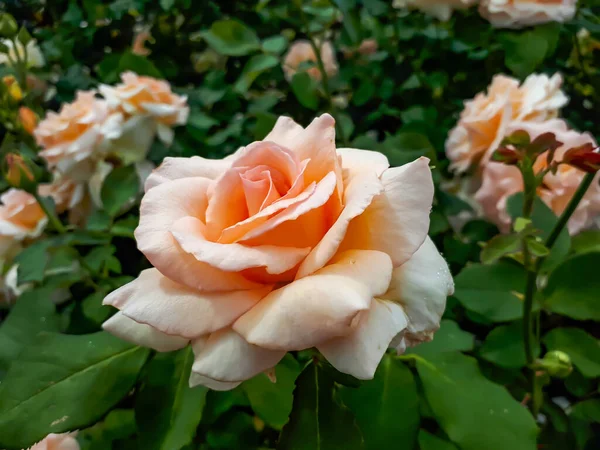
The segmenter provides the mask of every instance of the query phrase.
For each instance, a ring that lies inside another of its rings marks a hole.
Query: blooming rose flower
[[[503,75],[495,75],[486,93],[478,93],[474,99],[467,101],[457,126],[451,131],[446,142],[446,153],[451,162],[451,169],[461,173],[466,171],[474,164],[480,162],[484,165],[506,135],[506,128],[513,122],[541,122],[557,116],[559,109],[567,103],[568,99],[561,90],[562,78],[558,73],[550,77],[544,74],[532,74],[520,85],[516,79]]]
[[[4,45],[8,48],[8,53],[0,53],[0,64],[6,64],[11,65],[17,61],[17,55],[23,61],[27,56],[26,64],[28,68],[39,67],[43,67],[45,63],[45,60],[35,40],[30,40],[25,47],[17,40],[16,47],[10,39],[4,39],[0,41]],[[25,56],[25,49],[27,54]]]
[[[107,102],[96,97],[93,91],[79,91],[73,103],[63,105],[59,113],[49,112],[44,120],[40,122],[34,132],[37,143],[44,149],[39,153],[48,163],[51,168],[56,168],[61,174],[74,173],[83,179],[87,178],[94,165],[89,161],[99,158],[105,138],[114,138],[120,135],[122,118],[120,114],[111,112]]]
[[[475,200],[481,205],[484,215],[499,226],[502,232],[509,232],[511,221],[510,217],[506,210],[506,202],[510,196],[523,190],[523,184],[520,172],[517,167],[491,162],[484,169],[482,177],[482,185],[475,195]],[[545,175],[542,186],[538,190],[538,195],[552,210],[556,215],[560,215],[564,210],[580,184],[585,173],[573,167],[566,165],[560,165],[556,174],[549,173]],[[569,129],[564,121],[559,119],[553,119],[543,123],[517,123],[510,126],[508,130],[509,134],[519,129],[527,131],[532,140],[543,133],[550,132],[554,133],[557,140],[565,144],[556,150],[554,159],[560,162],[566,150],[589,143],[597,146],[592,136],[587,133],[580,133]],[[592,224],[594,219],[600,212],[600,186],[597,179],[589,189],[569,221],[568,228],[571,234],[575,234]],[[542,154],[538,158],[534,167],[536,174],[547,167],[546,154]]]
[[[302,70],[301,64],[307,62],[312,62],[315,64],[305,71],[315,80],[321,80],[322,75],[317,64],[317,57],[309,41],[305,40],[298,40],[291,45],[283,60],[283,71],[289,82],[297,72]],[[333,46],[328,40],[322,43],[317,43],[320,49],[321,57],[325,70],[328,76],[332,76],[338,73],[338,67]]]
[[[389,344],[399,348],[432,338],[453,285],[447,265],[427,235],[434,188],[427,158],[421,158],[404,166],[390,169],[386,157],[379,153],[353,149],[336,149],[334,119],[325,113],[304,129],[289,118],[281,117],[267,137],[220,161],[201,158],[169,158],[148,178],[140,212],[140,223],[135,233],[139,248],[156,268],[144,270],[137,279],[106,296],[104,302],[121,310],[104,324],[105,329],[125,339],[165,352],[192,344],[195,356],[190,382],[224,390],[275,366],[287,351],[316,347],[337,369],[361,379],[370,379]]]
[[[121,112],[125,117],[122,133],[127,142],[123,143],[116,142],[112,144],[125,148],[129,145],[129,141],[135,138],[131,136],[132,133],[138,139],[149,136],[148,147],[156,132],[161,140],[167,144],[171,144],[174,132],[171,127],[186,124],[189,113],[186,96],[180,96],[173,93],[169,84],[165,81],[145,76],[139,76],[132,72],[126,72],[121,75],[122,83],[114,87],[106,85],[100,85],[99,90],[106,99],[111,107]]]
[[[576,11],[576,6],[577,0],[482,0],[479,7],[479,11],[482,16],[491,22],[493,26],[503,28],[519,28],[553,21],[560,22],[564,22],[572,19]]]
[[[40,235],[47,221],[45,214],[33,196],[25,191],[12,188],[4,192],[0,197],[0,241],[20,241],[28,237],[36,237]]]
[[[40,442],[31,447],[30,450],[80,450],[80,446],[75,438],[76,433],[64,433],[62,434],[50,434]]]
[[[425,13],[435,17],[440,20],[445,21],[449,20],[454,9],[464,9],[469,7],[476,3],[477,0],[394,0],[393,7],[398,9],[407,7],[413,9],[417,9]]]

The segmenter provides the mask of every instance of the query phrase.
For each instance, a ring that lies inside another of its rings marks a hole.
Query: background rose
[[[80,446],[75,438],[75,433],[64,433],[62,434],[50,434],[40,442],[34,445],[30,450],[79,450]]]
[[[314,80],[320,80],[322,75],[317,65],[317,57],[310,42],[305,40],[298,40],[291,45],[283,60],[283,71],[289,82],[295,74],[299,71],[302,63],[313,62],[314,66],[307,69],[306,71]],[[338,67],[335,55],[335,51],[332,45],[328,40],[322,43],[317,42],[318,47],[320,45],[322,61],[327,75],[332,76],[338,72]]]
[[[541,122],[557,116],[559,109],[567,103],[568,99],[561,90],[562,78],[558,73],[550,77],[544,74],[531,74],[520,86],[517,79],[503,75],[495,75],[486,93],[478,93],[474,99],[465,102],[465,106],[457,125],[449,134],[446,143],[446,154],[451,162],[451,168],[460,173],[465,172],[473,165],[479,163],[485,164],[506,135],[507,127],[516,122]]]
[[[399,348],[432,338],[453,285],[447,265],[427,236],[433,187],[428,161],[424,157],[402,167],[391,169],[384,155],[367,151],[335,148],[334,119],[324,114],[304,129],[288,118],[282,117],[264,141],[255,142],[222,161],[199,158],[169,158],[148,178],[136,235],[139,248],[156,268],[143,271],[139,278],[109,295],[104,302],[121,310],[103,326],[118,336],[163,351],[181,348],[191,341],[195,355],[190,384],[204,384],[214,389],[228,389],[274,366],[288,351],[317,347],[337,369],[361,379],[372,378],[381,357],[392,341]]]
[[[523,190],[523,184],[521,175],[518,169],[514,166],[491,162],[483,170],[482,183],[481,188],[475,193],[475,198],[481,205],[485,216],[497,224],[501,231],[510,232],[511,219],[506,209],[506,202],[510,196]],[[539,188],[538,195],[552,210],[556,215],[560,215],[564,210],[584,177],[585,173],[578,169],[567,165],[561,165],[556,174],[549,173],[545,175],[543,186]],[[532,140],[543,133],[550,132],[556,134],[556,139],[564,144],[556,150],[554,160],[561,161],[566,150],[589,143],[597,146],[591,135],[570,130],[565,122],[559,119],[554,119],[543,123],[512,124],[509,128],[508,133],[521,129],[527,131],[530,135]],[[596,180],[591,186],[568,223],[568,227],[571,234],[575,234],[592,224],[594,219],[600,212],[600,186]],[[535,165],[536,173],[547,167],[545,152],[538,157]]]
[[[559,22],[564,22],[573,18],[575,13],[577,0],[482,0],[479,7],[480,14],[491,22],[493,26],[504,28],[517,28],[554,21]]]

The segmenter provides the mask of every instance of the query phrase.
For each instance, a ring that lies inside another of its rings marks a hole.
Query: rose
[[[544,23],[552,21],[560,22],[564,22],[572,19],[576,11],[576,6],[577,0],[482,0],[479,7],[480,14],[491,22],[493,26],[503,28],[517,28]]]
[[[104,324],[105,329],[123,338],[164,352],[180,348],[191,342],[195,355],[190,384],[204,384],[215,389],[230,389],[249,378],[276,365],[287,351],[317,347],[337,369],[363,379],[371,378],[387,347],[391,345],[400,349],[430,339],[438,326],[447,295],[454,289],[446,263],[427,236],[434,187],[427,158],[421,158],[409,164],[391,169],[385,156],[371,151],[335,148],[334,118],[326,114],[314,120],[306,129],[283,116],[264,140],[255,142],[222,160],[198,158],[168,158],[148,179],[135,235],[139,248],[156,268],[144,270],[137,279],[106,296],[104,302],[121,310]]]
[[[34,133],[37,142],[43,149],[39,154],[46,160],[51,168],[55,168],[62,174],[69,174],[81,181],[85,181],[93,172],[94,162],[102,157],[103,145],[106,138],[115,138],[121,133],[122,114],[111,112],[106,101],[96,98],[94,91],[79,91],[73,103],[63,105],[58,113],[49,112],[44,120],[39,123]]]
[[[509,232],[511,219],[506,209],[507,200],[512,195],[523,190],[523,182],[518,167],[498,163],[490,162],[483,171],[481,188],[475,193],[475,200],[481,205],[484,215],[498,225],[502,232]],[[584,176],[584,172],[568,165],[560,165],[556,174],[548,173],[544,177],[542,186],[538,190],[538,195],[551,210],[557,215],[561,214],[576,191]],[[569,129],[564,121],[559,119],[553,119],[542,123],[516,123],[509,126],[507,133],[509,134],[517,130],[524,130],[528,132],[532,140],[543,133],[552,132],[563,145],[556,150],[554,157],[554,161],[562,161],[563,156],[568,149],[580,146],[588,143],[596,146],[594,139],[587,133],[580,133]],[[568,228],[571,234],[575,234],[592,224],[594,219],[600,212],[600,186],[596,180],[588,190],[568,222]],[[534,167],[534,172],[538,173],[547,167],[546,152],[537,158]]]
[[[469,7],[476,3],[477,0],[394,0],[393,5],[394,8],[413,8],[435,17],[440,20],[445,21],[449,20],[454,9],[464,9]]]
[[[120,138],[112,143],[113,148],[117,150],[128,162],[139,161],[144,157],[157,132],[160,140],[167,144],[171,143],[174,135],[172,127],[185,124],[189,115],[189,109],[186,96],[174,95],[168,82],[145,76],[139,76],[132,72],[126,72],[121,75],[122,82],[116,86],[100,85],[99,90],[106,99],[110,107],[122,113],[125,117]],[[132,153],[129,147],[133,147],[137,150]]]
[[[35,40],[33,39],[28,42],[25,47],[20,41],[16,40],[16,47],[12,40],[8,39],[2,39],[0,42],[5,45],[8,49],[6,53],[0,53],[0,64],[6,64],[11,65],[15,64],[18,60],[25,61],[27,68],[43,67],[45,63],[45,60]]]
[[[317,63],[317,56],[310,42],[305,40],[298,40],[291,45],[283,60],[283,71],[289,82],[297,72],[302,70],[301,64],[311,62],[315,65],[305,70],[314,80],[321,80],[322,75]],[[317,43],[325,71],[328,76],[332,76],[338,73],[338,67],[333,46],[328,40],[322,43]]]
[[[567,103],[568,99],[561,90],[562,78],[559,73],[549,77],[544,74],[532,74],[520,85],[516,79],[502,75],[495,75],[486,93],[478,93],[474,99],[467,101],[456,126],[450,133],[446,142],[446,152],[453,170],[460,173],[465,172],[473,165],[479,163],[485,165],[506,134],[507,127],[513,122],[541,122],[557,116],[559,109]]]
[[[62,434],[50,434],[40,442],[34,445],[30,450],[80,450],[80,446],[75,438],[76,433],[64,433]]]
[[[47,221],[45,214],[37,202],[33,195],[21,190],[12,188],[4,192],[0,197],[0,237],[19,241],[29,237],[36,237],[40,235]]]

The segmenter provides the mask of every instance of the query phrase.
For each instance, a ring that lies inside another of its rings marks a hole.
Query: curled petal
[[[190,340],[179,336],[168,335],[148,325],[137,322],[126,316],[120,311],[103,323],[103,329],[120,338],[138,345],[151,348],[161,352],[167,352],[176,350],[185,347]]]
[[[190,158],[174,157],[166,157],[160,166],[155,169],[145,182],[145,191],[165,182],[181,178],[200,177],[210,179],[216,179],[231,166],[230,160],[213,160],[195,156]]]
[[[226,328],[209,335],[208,338],[197,339],[193,344],[195,358],[192,368],[192,373],[196,376],[205,377],[220,382],[230,383],[242,381],[251,378],[267,369],[274,367],[287,352],[265,349],[248,343],[245,339],[230,328]]]
[[[219,329],[229,325],[267,294],[271,287],[252,290],[244,290],[221,292],[203,293],[171,281],[155,269],[148,269],[143,271],[137,279],[119,288],[107,296],[103,303],[119,308],[122,314],[142,324],[147,324],[163,333],[192,339]]]
[[[372,379],[380,361],[392,341],[407,325],[407,318],[401,306],[392,302],[378,299],[374,299],[368,312],[362,318],[356,329],[352,334],[330,340],[317,346],[317,348],[336,369],[362,380]]]
[[[338,148],[337,153],[341,156],[342,160],[341,164],[344,171],[349,173],[350,177],[365,171],[374,171],[378,177],[382,175],[385,170],[389,168],[389,162],[386,156],[379,152],[375,151],[364,150],[348,148]]]
[[[360,318],[360,313],[368,310],[373,297],[383,294],[388,289],[392,268],[389,256],[383,252],[371,251],[347,251],[335,257],[330,264],[312,275],[293,282],[271,293],[234,323],[233,328],[251,343],[265,348],[287,350],[300,350],[312,347],[332,338],[346,335],[352,332]]]

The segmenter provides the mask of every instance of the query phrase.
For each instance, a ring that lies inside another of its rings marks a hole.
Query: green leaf
[[[283,429],[276,450],[343,450],[364,449],[364,442],[359,429],[351,412],[344,406],[339,404],[334,397],[334,381],[316,363],[312,362],[305,368],[297,379],[292,412],[289,421]]]
[[[160,70],[149,60],[144,56],[135,54],[128,51],[128,52],[123,53],[119,60],[117,72],[120,73],[127,71],[132,71],[140,75],[148,76],[156,78],[164,78],[164,77]]]
[[[86,224],[86,229],[92,231],[106,231],[110,227],[111,223],[111,218],[105,211],[101,210],[94,210],[87,219]]]
[[[551,209],[538,197],[535,198],[531,219],[534,227],[541,231],[540,237],[544,240],[548,238],[552,231],[558,219]],[[551,251],[542,266],[542,271],[548,271],[563,261],[564,257],[568,254],[571,244],[571,239],[567,229],[565,227],[560,234]],[[508,198],[507,204],[507,211],[514,220],[522,215],[523,201],[523,193],[518,193]]]
[[[596,398],[582,401],[573,406],[571,414],[572,416],[585,421],[591,422],[600,423],[600,399]]]
[[[487,336],[480,350],[480,354],[482,358],[498,366],[510,369],[522,367],[526,365],[526,360],[523,339],[522,321],[516,321],[508,325],[494,328]],[[539,347],[537,351],[539,354]]]
[[[295,381],[300,372],[300,366],[293,356],[287,354],[275,368],[276,382],[274,383],[264,374],[260,374],[251,379],[244,382],[242,386],[254,411],[266,424],[275,429],[280,430],[288,420],[292,407]]]
[[[216,51],[221,54],[229,56],[241,56],[246,55],[260,48],[260,42],[255,32],[251,29],[242,23],[234,20],[218,20],[213,23],[210,30],[204,31],[201,34],[208,44]]]
[[[46,267],[50,259],[50,255],[49,250],[52,245],[52,242],[45,240],[39,240],[23,250],[15,257],[14,262],[19,265],[17,270],[18,276],[18,285],[30,282],[41,282],[44,278]]]
[[[516,75],[522,78],[532,73],[543,61],[550,48],[547,37],[533,30],[519,33],[506,34],[506,38],[503,43],[505,51],[505,65]]]
[[[59,433],[82,428],[94,423],[126,395],[134,384],[149,353],[147,349],[134,346],[104,332],[87,335],[72,335],[46,334],[39,336],[34,343],[23,350],[18,358],[11,366],[7,375],[0,386],[0,446],[9,450],[27,448],[50,433]]]
[[[363,434],[365,442],[365,450],[380,450],[388,447],[390,443],[402,443],[402,448],[413,448],[416,442],[420,422],[419,407],[419,401],[416,384],[411,371],[401,360],[390,355],[385,355],[376,372],[373,380],[364,381],[358,388],[343,387],[340,394],[342,400],[352,411],[356,417],[356,421]]]
[[[414,353],[426,358],[430,355],[434,355],[439,353],[459,351],[471,351],[474,346],[474,336],[470,333],[462,330],[456,322],[448,319],[443,319],[440,324],[440,329],[436,332],[432,341],[421,344],[413,348],[409,348],[406,353]]]
[[[298,72],[293,77],[291,83],[291,87],[294,94],[302,106],[303,106],[309,109],[316,110],[319,104],[319,99],[317,91],[317,83],[312,79],[308,73],[304,72]]]
[[[142,448],[149,450],[162,450],[181,449],[192,442],[201,419],[206,399],[207,388],[200,386],[193,388],[189,388],[189,377],[194,355],[190,345],[188,347],[173,353],[157,354],[148,366],[145,381],[136,400],[135,408],[136,418],[140,433],[140,443]]]
[[[261,46],[263,51],[269,53],[280,54],[286,49],[288,42],[285,36],[276,35],[263,40]]]
[[[104,291],[98,291],[91,294],[82,300],[81,306],[84,316],[94,324],[99,327],[110,317],[115,309],[110,306],[101,304],[106,294]]]
[[[17,39],[23,46],[27,46],[27,45],[32,39],[32,37],[25,26],[22,26],[19,31],[17,35]]]
[[[421,358],[417,359],[417,368],[429,406],[444,432],[463,450],[507,450],[535,450],[537,431],[536,423],[530,413],[502,387],[490,381],[481,374],[476,359],[457,353],[448,353],[436,356],[434,364]]]
[[[600,376],[600,341],[587,333],[581,329],[575,328],[557,328],[547,333],[543,339],[543,343],[547,346],[548,350],[559,350],[568,354],[574,364],[585,377],[593,378]]]
[[[391,166],[400,166],[413,161],[422,156],[426,156],[435,162],[436,156],[435,148],[427,136],[418,132],[408,131],[402,131],[397,134],[389,137],[379,146],[378,150],[388,157]]]
[[[571,251],[576,254],[586,253],[593,252],[600,252],[600,231],[596,230],[586,230],[572,237]]]
[[[522,313],[522,301],[514,294],[523,292],[525,285],[525,272],[522,267],[507,261],[501,261],[488,265],[475,264],[468,266],[459,273],[455,280],[455,291],[454,295],[464,307],[481,315],[493,322],[497,322],[513,320],[520,318]]]
[[[418,438],[419,446],[420,450],[458,450],[456,446],[450,442],[438,437],[423,430],[420,430]]]
[[[51,332],[59,330],[59,317],[56,313],[55,306],[50,299],[53,290],[43,288],[26,292],[20,296],[15,305],[6,318],[0,325],[0,372],[6,371],[12,361],[16,359],[24,347],[35,341],[37,335],[41,332]]]
[[[544,307],[555,313],[581,320],[593,320],[600,321],[600,278],[598,274],[598,264],[600,264],[600,253],[585,253],[571,258],[565,261],[550,274],[544,294]]]
[[[104,420],[78,433],[77,437],[81,446],[81,450],[105,450],[115,448],[112,445],[115,441],[128,438],[132,436],[137,432],[133,409],[115,409],[108,413]]]
[[[367,102],[371,99],[375,92],[376,85],[371,80],[367,79],[362,82],[358,88],[354,93],[352,97],[352,102],[357,106],[361,106]]]
[[[246,64],[240,76],[234,86],[234,90],[239,93],[242,94],[246,93],[256,78],[265,71],[278,65],[279,63],[279,59],[272,55],[261,54],[253,56]]]
[[[486,244],[481,253],[481,261],[485,264],[490,264],[509,254],[518,252],[520,249],[521,237],[517,234],[501,234],[496,236]]]
[[[109,215],[113,216],[117,215],[122,208],[136,196],[139,190],[140,182],[134,164],[128,166],[120,167],[113,170],[109,173],[104,181],[101,191],[101,198],[104,208]]]

